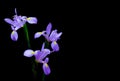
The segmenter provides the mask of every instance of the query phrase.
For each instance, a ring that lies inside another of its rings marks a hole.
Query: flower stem
[[[28,31],[27,25],[25,23],[24,26],[23,26],[26,37],[28,48],[31,48],[29,36]],[[35,61],[33,59],[32,64],[32,70],[34,78],[35,80],[37,77],[37,71],[35,70],[36,66],[37,65]]]
[[[28,31],[27,25],[25,23],[24,25],[24,31],[25,33],[28,46],[28,48],[31,48],[29,36]]]
[[[42,81],[45,81],[45,74],[43,72]]]

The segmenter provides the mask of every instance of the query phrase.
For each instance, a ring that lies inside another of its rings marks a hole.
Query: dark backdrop
[[[60,51],[52,54],[48,56],[50,60],[49,63],[49,65],[51,69],[51,74],[47,76],[46,75],[45,81],[64,81],[65,77],[65,57],[64,53],[65,49],[64,37],[65,33],[64,32],[65,24],[64,20],[65,16],[64,17],[65,12],[62,10],[66,8],[64,7],[63,9],[63,3],[60,3],[59,1],[55,3],[49,2],[51,1],[41,2],[33,0],[0,0],[0,52],[1,50],[0,57],[0,74],[3,76],[0,76],[1,80],[3,79],[3,81],[7,80],[8,79],[13,81],[13,80],[17,81],[20,80],[22,81],[27,80],[27,81],[31,80],[33,81],[32,70],[31,72],[32,67],[31,62],[33,59],[34,58],[28,58],[23,56],[23,52],[28,48],[27,45],[27,43],[24,34],[23,28],[19,29],[18,32],[19,37],[17,42],[12,41],[10,37],[10,35],[12,31],[10,26],[8,23],[4,22],[4,18],[12,18],[12,17],[15,13],[14,14],[14,9],[17,8],[17,11],[19,15],[22,15],[30,17],[37,17],[38,21],[38,23],[36,26],[35,24],[33,25],[28,24],[28,27],[31,45],[33,50],[40,49],[41,49],[42,42],[44,41],[44,38],[42,37],[38,39],[35,39],[33,38],[35,33],[39,31],[41,31],[45,29],[49,22],[51,22],[53,26],[52,29],[58,29],[58,32],[63,32],[63,34],[58,42],[60,46]],[[41,81],[43,71],[42,70],[42,64],[39,64],[39,70],[40,74],[39,77],[39,81]]]

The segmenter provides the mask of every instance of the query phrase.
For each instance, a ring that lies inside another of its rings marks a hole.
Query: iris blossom
[[[52,31],[51,32],[52,26],[52,24],[50,22],[47,26],[46,31],[39,32],[35,33],[34,38],[38,38],[43,35],[46,39],[48,42],[52,42],[51,45],[51,46],[54,52],[55,51],[59,51],[59,46],[57,42],[58,39],[60,39],[60,37],[62,34],[62,32],[59,33],[58,34],[56,29]]]
[[[37,18],[35,17],[28,17],[28,18],[25,16],[19,16],[18,17],[17,12],[15,8],[15,15],[13,16],[13,20],[9,19],[11,18],[7,18],[3,19],[6,20],[4,21],[11,25],[11,29],[13,30],[11,34],[11,38],[13,41],[17,41],[18,37],[18,35],[17,30],[24,26],[25,23],[27,22],[31,24],[37,24]]]
[[[49,65],[47,64],[49,60],[50,59],[45,57],[50,54],[50,50],[48,49],[46,49],[44,48],[45,44],[43,43],[41,50],[38,50],[34,51],[30,49],[26,50],[25,49],[24,56],[26,57],[30,57],[35,56],[35,60],[39,63],[42,63],[43,65],[43,70],[46,75],[49,75],[51,71]]]

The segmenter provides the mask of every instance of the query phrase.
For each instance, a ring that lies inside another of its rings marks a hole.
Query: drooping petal
[[[28,19],[27,17],[27,22],[31,24],[37,24],[37,18],[35,17],[29,17]]]
[[[59,46],[56,41],[53,41],[51,44],[51,48],[52,46],[53,51],[59,51]]]
[[[4,21],[12,25],[14,24],[14,21],[9,18],[5,18]]]
[[[44,30],[43,32],[39,32],[35,33],[34,37],[35,39],[38,38],[46,32]]]
[[[49,58],[45,58],[44,62],[47,63],[49,62]]]
[[[14,41],[17,41],[18,39],[18,33],[16,31],[12,31],[11,35],[11,39]]]
[[[27,50],[25,50],[24,55],[26,57],[32,57],[33,56],[35,52],[33,50],[29,49]]]
[[[50,68],[47,63],[43,63],[43,70],[45,74],[45,75],[49,75],[51,72]]]
[[[49,35],[51,31],[52,28],[52,24],[50,22],[47,26],[46,31],[47,35]]]

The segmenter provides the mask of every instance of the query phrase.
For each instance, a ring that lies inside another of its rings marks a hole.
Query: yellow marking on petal
[[[35,54],[35,52],[30,52],[33,54]]]
[[[54,43],[55,44],[57,44],[55,40]]]
[[[13,30],[12,35],[15,33]]]
[[[42,32],[39,32],[39,34],[42,34]]]
[[[49,64],[45,63],[45,66],[48,67],[48,65]]]
[[[31,20],[31,18],[27,18],[27,20]]]

